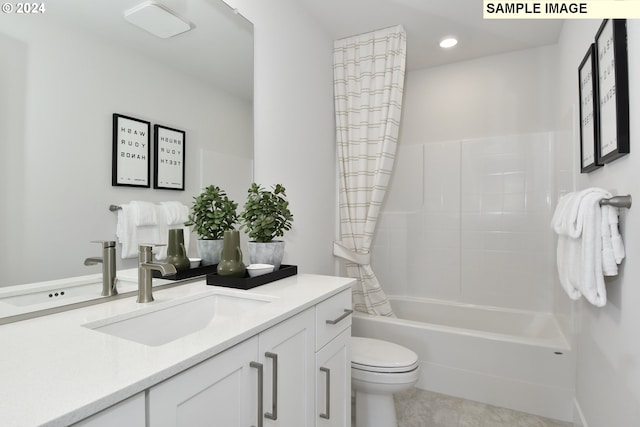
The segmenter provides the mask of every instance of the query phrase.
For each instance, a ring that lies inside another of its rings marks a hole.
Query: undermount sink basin
[[[256,295],[231,295],[216,293],[206,293],[158,305],[145,308],[121,315],[82,325],[93,330],[150,346],[159,346],[196,332],[206,327],[212,322],[225,322],[241,316],[246,313],[272,301],[267,297]]]

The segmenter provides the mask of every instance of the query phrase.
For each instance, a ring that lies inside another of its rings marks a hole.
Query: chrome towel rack
[[[122,207],[120,206],[111,204],[109,207],[109,211],[115,212],[122,209]]]
[[[602,206],[611,206],[619,208],[625,208],[629,209],[632,204],[632,199],[631,195],[625,195],[623,196],[616,196],[606,199],[601,199],[599,203],[601,207]]]

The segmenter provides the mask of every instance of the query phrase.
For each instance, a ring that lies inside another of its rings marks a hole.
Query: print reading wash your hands
[[[148,179],[148,166],[149,146],[148,133],[146,124],[122,118],[119,129],[119,159],[118,164],[119,182],[124,183],[146,183]]]
[[[121,126],[120,129],[120,147],[121,157],[132,159],[146,160],[148,139],[146,131],[129,127]]]

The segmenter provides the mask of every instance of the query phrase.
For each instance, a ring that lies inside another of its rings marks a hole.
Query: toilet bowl
[[[390,342],[368,338],[358,337],[351,337],[351,367],[352,387],[355,392],[355,415],[356,427],[397,427],[396,414],[393,399],[393,394],[410,388],[418,381],[419,367],[417,354],[406,348]]]

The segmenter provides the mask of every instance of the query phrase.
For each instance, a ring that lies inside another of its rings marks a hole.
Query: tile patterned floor
[[[520,412],[422,390],[415,388],[395,395],[395,401],[398,420],[398,427],[572,427],[571,423],[562,422]]]

